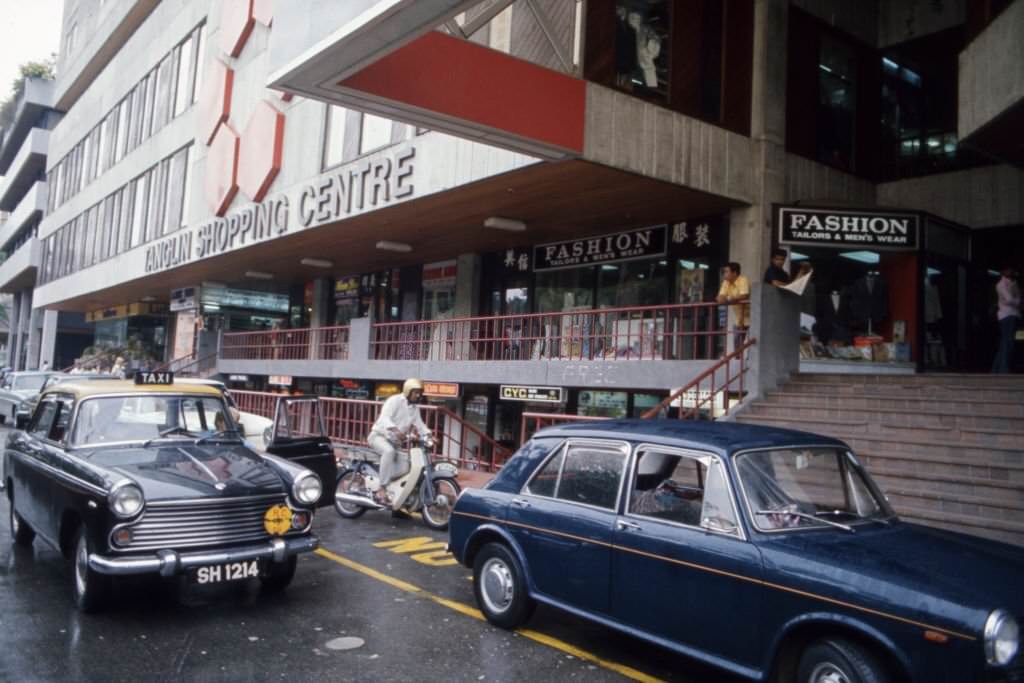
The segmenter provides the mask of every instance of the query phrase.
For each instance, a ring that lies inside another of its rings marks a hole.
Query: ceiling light
[[[877,253],[869,251],[852,251],[839,253],[841,257],[868,264],[878,264],[880,261],[880,257]]]
[[[392,251],[405,253],[413,251],[411,245],[405,243],[383,240],[377,242],[375,246],[380,250]]]
[[[513,232],[521,232],[525,231],[527,226],[523,221],[493,216],[484,220],[484,227]]]
[[[252,279],[265,280],[269,280],[274,278],[273,274],[265,272],[259,271],[246,271],[245,276]]]
[[[312,258],[307,257],[300,260],[300,263],[303,265],[321,268],[330,268],[334,265],[332,261],[324,259]]]
[[[144,296],[140,298],[141,303],[142,302],[147,303],[156,301],[156,297],[152,296]]]

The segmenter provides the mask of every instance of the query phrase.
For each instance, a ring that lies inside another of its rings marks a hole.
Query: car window
[[[706,459],[673,453],[650,450],[640,453],[630,499],[630,513],[698,527],[701,522],[707,476]]]
[[[133,397],[97,397],[82,401],[73,430],[72,443],[77,446],[116,442],[142,441],[160,437],[162,431],[174,437],[173,428],[182,428],[189,432],[182,437],[206,436],[222,429],[230,429],[233,425],[226,415],[226,409],[220,397],[137,396]]]
[[[554,457],[549,458],[547,462],[541,467],[531,480],[527,486],[525,492],[534,495],[554,497],[558,481],[558,477],[564,456],[565,450],[560,448],[558,452]]]
[[[625,453],[619,449],[571,445],[565,455],[565,460],[556,490],[555,497],[562,500],[612,509],[616,506],[622,473],[625,461]]]
[[[712,530],[730,534],[739,535],[739,525],[726,477],[724,466],[716,460],[712,462],[708,469],[704,493],[703,508],[701,514],[701,525]]]
[[[54,441],[59,442],[63,441],[67,432],[73,407],[73,402],[71,399],[63,398],[57,400],[57,405],[58,409],[56,417],[49,433],[49,438]]]
[[[15,377],[13,388],[15,390],[41,390],[47,378],[47,375],[23,375]]]
[[[37,410],[28,432],[33,436],[43,439],[47,438],[54,420],[57,410],[57,403],[52,400],[48,400],[41,403]]]

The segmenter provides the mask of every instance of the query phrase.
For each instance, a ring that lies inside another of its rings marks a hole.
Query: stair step
[[[1024,375],[959,374],[951,373],[903,374],[859,374],[837,373],[798,373],[793,376],[797,380],[821,383],[852,383],[883,385],[895,384],[900,385],[952,385],[974,387],[1008,387],[1024,391]]]
[[[873,453],[894,459],[917,462],[931,462],[969,466],[985,466],[1002,467],[1012,471],[1024,469],[1024,452],[1018,447],[996,446],[977,446],[962,444],[921,442],[902,439],[884,438],[868,435],[847,434],[835,437],[842,439],[852,447],[856,453]]]
[[[967,514],[982,517],[1012,521],[1019,520],[1023,503],[1019,500],[1005,500],[1001,498],[972,495],[952,495],[935,492],[911,486],[894,486],[882,489],[895,508],[903,503],[917,507],[958,514]]]
[[[1024,478],[1017,480],[952,475],[938,466],[933,466],[924,471],[883,465],[877,460],[872,460],[865,463],[870,474],[879,484],[909,486],[912,482],[916,487],[939,494],[956,495],[986,495],[1014,501],[1024,511]]]
[[[879,408],[934,414],[976,415],[980,416],[1024,418],[1024,401],[959,400],[954,405],[952,401],[938,401],[932,398],[922,398],[920,392],[914,392],[913,396],[900,397],[885,393],[862,393],[854,395],[842,395],[826,392],[799,392],[784,390],[770,391],[758,404],[781,405],[797,408],[824,408],[853,410]]]
[[[755,415],[791,419],[795,414],[805,419],[827,421],[837,420],[852,421],[864,421],[886,427],[908,428],[908,427],[960,429],[997,430],[1019,431],[1024,438],[1024,421],[1019,417],[1009,417],[965,414],[949,410],[911,411],[879,406],[859,408],[843,407],[820,407],[779,405],[769,402],[757,402],[751,405],[750,412]]]
[[[925,524],[939,526],[961,532],[982,535],[984,530],[996,530],[1010,534],[1016,537],[1015,544],[1021,544],[1024,540],[1024,523],[1012,521],[993,519],[967,514],[944,512],[913,506],[905,506],[896,509],[897,514],[902,518],[908,521],[920,521]]]
[[[986,400],[1012,402],[1024,402],[1024,388],[1017,389],[994,387],[962,387],[942,385],[913,385],[901,386],[893,385],[885,386],[873,384],[869,385],[853,383],[816,383],[797,380],[791,380],[784,385],[784,390],[793,392],[840,395],[847,396],[876,395],[881,393],[892,398],[918,398],[925,397],[937,400]]]

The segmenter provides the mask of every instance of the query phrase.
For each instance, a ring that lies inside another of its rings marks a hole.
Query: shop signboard
[[[170,297],[170,311],[173,312],[193,310],[197,307],[198,301],[198,288],[194,287],[172,289]]]
[[[779,243],[787,245],[816,246],[842,248],[863,248],[893,250],[916,250],[919,245],[919,215],[911,212],[874,211],[814,208],[794,206],[775,206],[775,220]]]
[[[372,383],[358,380],[346,379],[339,379],[335,386],[331,388],[331,395],[341,397],[346,399],[367,400],[372,399],[373,388]]]
[[[459,397],[460,393],[460,385],[457,383],[435,382],[424,381],[424,395],[429,397],[450,399]]]
[[[228,377],[229,381],[234,382],[249,382],[249,376],[242,374],[233,374]]]
[[[402,390],[399,384],[391,382],[385,383],[377,383],[375,387],[375,396],[376,400],[381,400],[400,393]]]
[[[499,395],[502,400],[542,403],[564,403],[564,389],[559,387],[530,386],[522,385],[501,385]]]
[[[711,390],[691,388],[671,402],[671,406],[686,409],[698,408],[705,411],[710,410],[713,417],[719,417],[725,414],[724,392],[718,392],[712,397]],[[679,389],[673,389],[671,393],[675,394]]]
[[[168,309],[166,304],[160,303],[134,303],[90,311],[85,314],[85,320],[90,323],[105,320],[117,319],[142,315],[162,315],[166,314]]]
[[[291,386],[293,380],[293,376],[279,376],[271,375],[268,379],[268,384],[275,386]]]
[[[212,283],[204,283],[201,291],[200,300],[204,307],[226,307],[282,313],[289,313],[289,300],[287,294],[274,292],[240,289]]]
[[[534,268],[535,272],[574,268],[599,263],[620,262],[664,256],[666,252],[668,225],[659,225],[620,232],[612,234],[538,245],[534,247]]]
[[[336,301],[348,301],[358,299],[360,292],[360,283],[359,276],[347,276],[336,279],[334,290],[334,297]]]

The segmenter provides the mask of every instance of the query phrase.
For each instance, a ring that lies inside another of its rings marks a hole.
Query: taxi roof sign
[[[135,385],[171,385],[174,381],[174,374],[170,371],[149,371],[139,370],[135,376]]]

